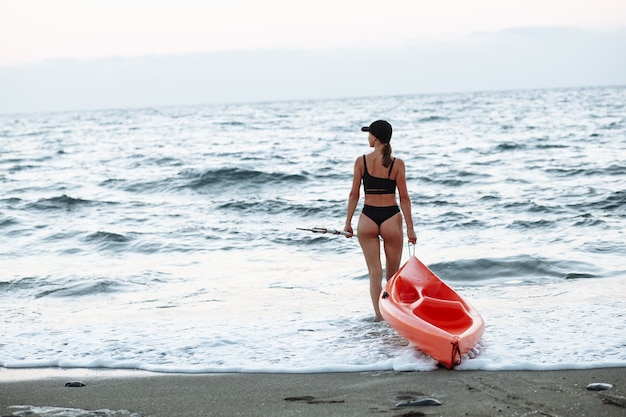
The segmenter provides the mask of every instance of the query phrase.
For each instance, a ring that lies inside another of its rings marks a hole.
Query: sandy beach
[[[429,372],[385,372],[286,374],[155,374],[144,372],[95,370],[14,370],[0,369],[0,410],[2,416],[98,417],[103,416],[161,417],[184,416],[315,416],[319,415],[348,416],[380,415],[401,416],[622,416],[626,415],[626,368],[605,368],[601,369],[553,371],[451,371],[442,369]],[[587,386],[598,383],[611,384],[611,389],[593,392]],[[84,386],[65,386],[70,382],[81,382]]]

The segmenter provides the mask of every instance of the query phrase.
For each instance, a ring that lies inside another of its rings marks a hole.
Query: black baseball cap
[[[387,144],[390,140],[392,135],[392,127],[387,121],[383,120],[378,120],[373,122],[368,126],[361,127],[361,131],[370,133],[374,136],[380,141]]]

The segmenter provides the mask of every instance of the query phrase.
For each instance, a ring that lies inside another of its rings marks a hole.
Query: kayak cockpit
[[[442,330],[452,334],[461,334],[472,326],[473,321],[460,301],[455,301],[445,300],[428,297],[424,297],[418,305],[412,311],[414,315]]]

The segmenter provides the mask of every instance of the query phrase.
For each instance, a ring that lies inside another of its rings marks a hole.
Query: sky
[[[626,0],[385,0],[263,0],[169,0],[0,0],[0,113],[100,108],[195,104],[225,102],[378,95],[411,94],[489,89],[542,88],[587,84],[596,85],[626,83]],[[329,79],[330,85],[323,84],[319,78]]]

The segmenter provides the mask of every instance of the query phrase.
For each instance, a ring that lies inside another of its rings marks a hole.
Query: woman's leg
[[[402,256],[403,244],[403,238],[402,217],[401,213],[398,213],[393,216],[381,224],[380,229],[380,233],[384,243],[384,249],[386,257],[386,262],[385,266],[386,270],[386,279],[389,280],[395,273],[399,269]]]
[[[357,228],[358,239],[364,255],[368,269],[370,284],[370,293],[377,321],[383,320],[379,310],[378,302],[382,288],[382,267],[380,257],[380,251],[379,228],[375,222],[365,215],[361,213]]]

